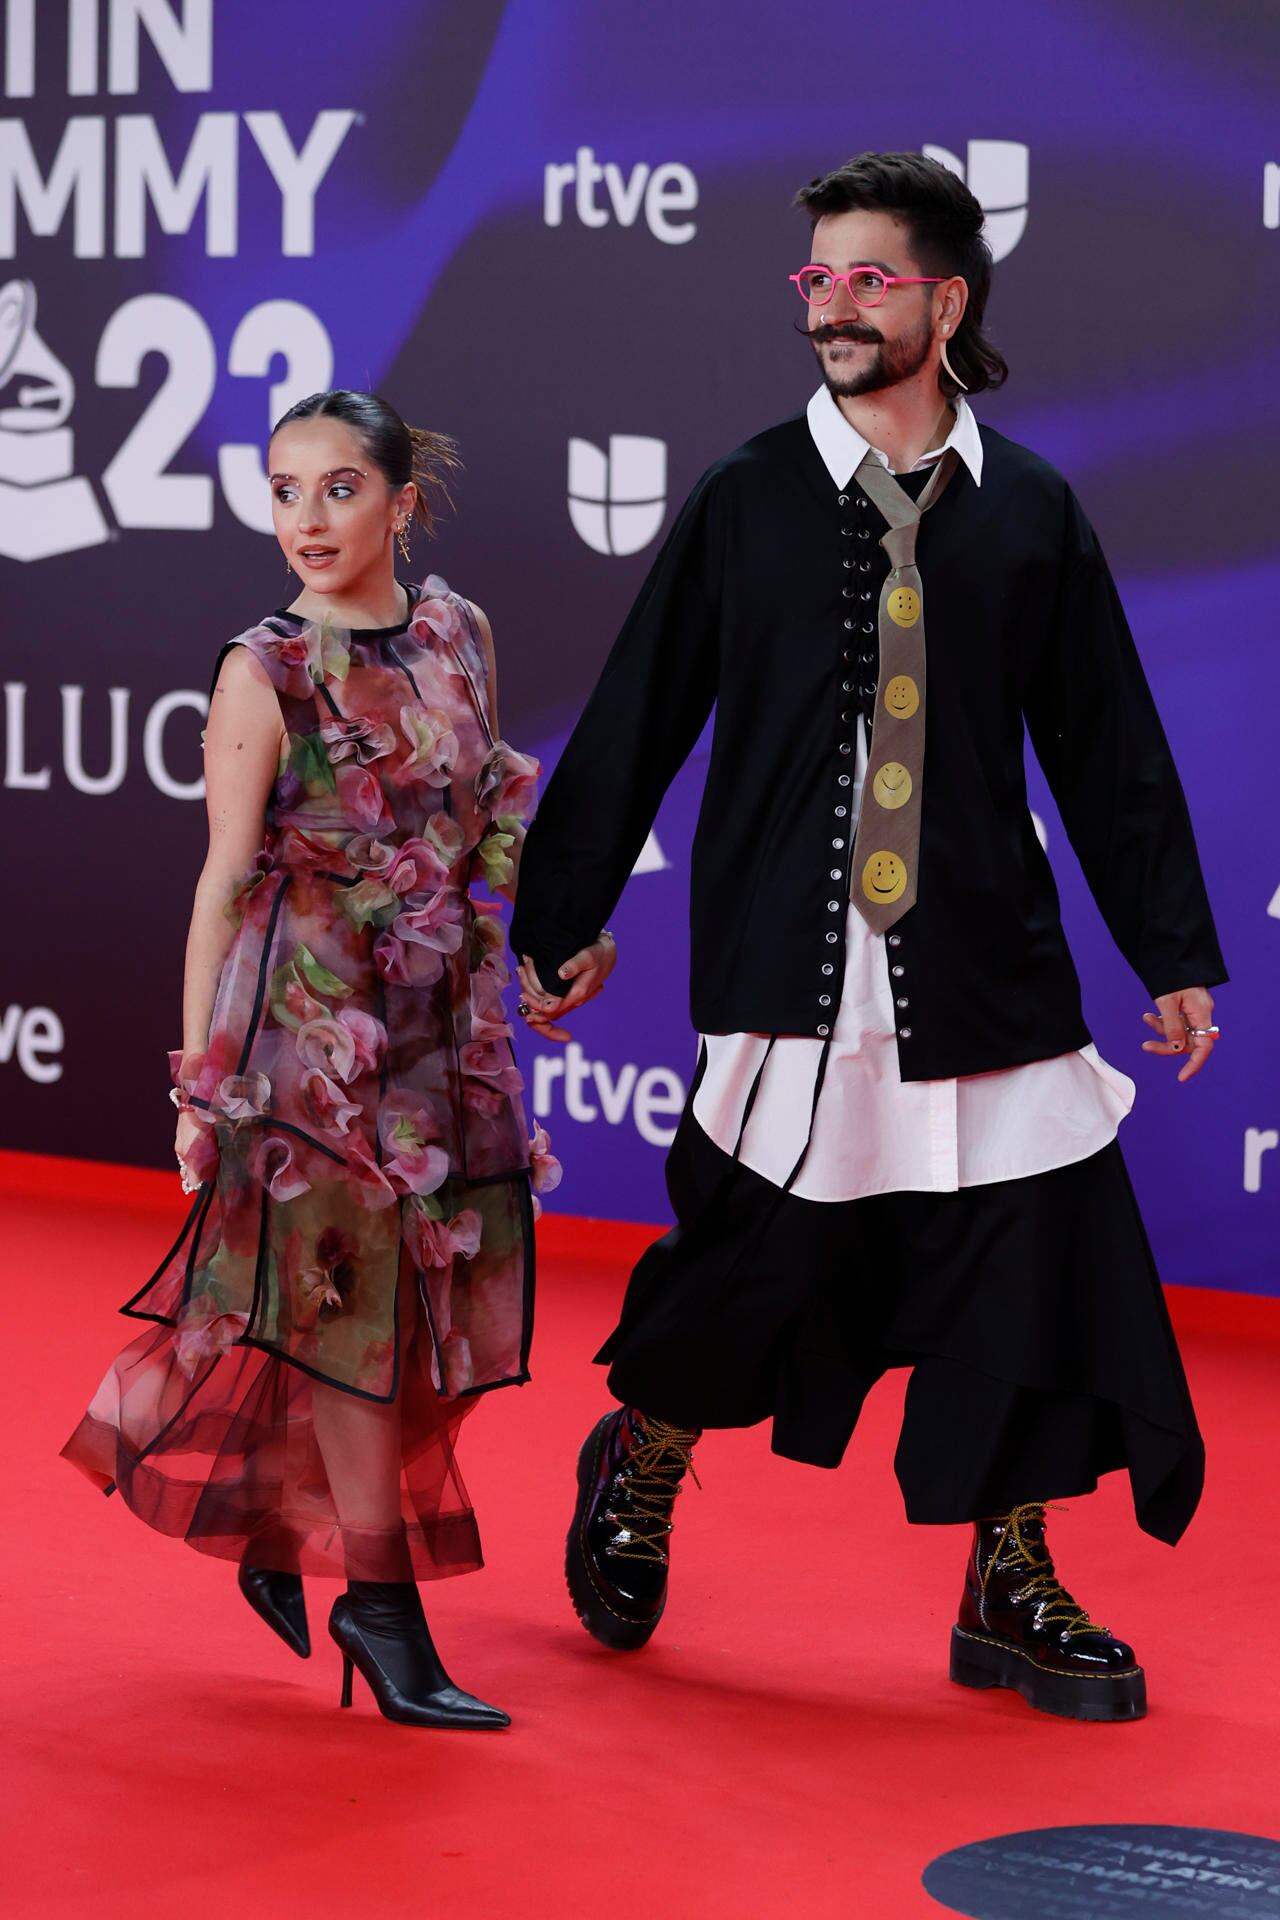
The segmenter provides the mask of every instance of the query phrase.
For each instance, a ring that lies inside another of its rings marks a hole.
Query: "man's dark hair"
[[[906,229],[911,252],[925,275],[960,276],[968,283],[968,305],[957,332],[947,344],[949,360],[970,394],[1001,385],[1009,375],[1006,361],[984,333],[982,325],[991,282],[992,256],[982,232],[984,216],[981,204],[958,176],[937,162],[915,152],[885,153],[865,152],[800,189],[793,203],[808,212],[812,229],[822,217],[854,210],[883,211],[899,219]],[[950,399],[957,388],[940,368],[939,388]]]

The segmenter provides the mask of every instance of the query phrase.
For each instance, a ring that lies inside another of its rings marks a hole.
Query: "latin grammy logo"
[[[0,288],[0,555],[27,562],[100,544],[108,538],[108,528],[88,479],[74,474],[73,434],[67,423],[76,393],[72,377],[35,330],[36,294],[33,283],[16,278]]]

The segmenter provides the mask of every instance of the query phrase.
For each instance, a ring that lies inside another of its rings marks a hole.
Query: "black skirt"
[[[1118,1142],[1075,1164],[1024,1178],[941,1194],[907,1191],[830,1204],[786,1193],[716,1147],[695,1122],[689,1102],[672,1148],[666,1175],[677,1226],[646,1251],[631,1277],[619,1326],[598,1355],[617,1399],[684,1426],[737,1428],[772,1419],[772,1449],[785,1457],[828,1467],[839,1465],[869,1388],[890,1367],[912,1368],[895,1466],[911,1522],[952,1523],[1092,1490],[1105,1471],[1128,1470],[1139,1526],[1172,1544],[1195,1511],[1203,1483],[1203,1446],[1156,1269]]]

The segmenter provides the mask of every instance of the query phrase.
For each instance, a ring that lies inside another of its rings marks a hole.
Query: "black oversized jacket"
[[[523,851],[511,945],[532,955],[544,982],[608,921],[667,789],[716,705],[711,757],[692,857],[692,1019],[699,1031],[817,1036],[832,1026],[841,991],[852,835],[847,831],[853,734],[879,592],[889,564],[878,541],[886,523],[853,482],[838,492],[801,416],[764,432],[712,467],[694,489],[655,562],[547,788]],[[1110,933],[1152,996],[1226,978],[1182,790],[1113,582],[1094,533],[1066,481],[1035,454],[985,426],[982,487],[961,467],[921,525],[918,548],[927,616],[926,753],[917,903],[894,928],[895,1000],[904,1000],[897,1049],[904,1080],[967,1075],[1057,1055],[1088,1043],[1078,980],[1060,923],[1057,890],[1028,808],[1024,771],[1024,722]]]

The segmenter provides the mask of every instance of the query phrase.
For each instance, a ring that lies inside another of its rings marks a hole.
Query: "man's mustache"
[[[870,344],[882,344],[882,336],[854,322],[826,324],[813,328],[796,324],[796,330],[804,335],[812,345],[817,346],[838,341],[843,341]]]

